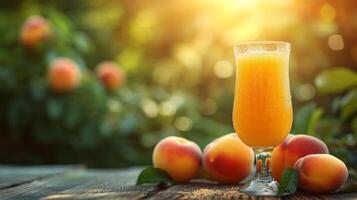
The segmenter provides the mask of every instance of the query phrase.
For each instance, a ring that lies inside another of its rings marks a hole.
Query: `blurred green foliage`
[[[286,40],[292,42],[291,73],[292,95],[295,115],[293,133],[311,134],[324,140],[329,146],[332,153],[345,161],[350,166],[356,166],[357,104],[357,85],[353,47],[353,37],[354,29],[345,24],[344,16],[331,20],[331,13],[325,16],[321,2],[309,3],[309,13],[303,4],[289,5],[278,0],[273,4],[256,6],[256,10],[273,9],[275,14],[262,12],[258,15],[245,5],[232,6],[230,0],[223,4],[218,0],[195,2],[193,7],[190,0],[162,2],[157,0],[150,1],[112,0],[108,1],[8,0],[3,2],[0,11],[0,118],[0,161],[7,163],[49,164],[54,163],[84,163],[92,167],[111,167],[150,164],[152,147],[162,138],[171,135],[179,135],[197,142],[202,148],[214,138],[233,131],[231,122],[234,82],[232,45],[243,40],[257,39]],[[46,77],[49,64],[55,57],[70,57],[80,65],[83,79],[79,88],[70,93],[60,94],[50,91]],[[32,14],[42,15],[50,21],[54,36],[52,40],[35,50],[26,49],[19,43],[19,32],[25,19]],[[115,91],[106,91],[93,72],[96,65],[103,60],[115,60],[127,72],[127,81],[125,86]],[[344,36],[346,47],[343,51],[334,51],[327,41],[329,36],[338,33]],[[346,10],[334,1],[337,14],[343,12],[348,16],[353,14],[354,3],[349,4],[352,10]],[[276,23],[261,23],[268,20]],[[341,68],[333,67],[341,65],[348,66]]]
[[[12,163],[65,163],[82,162],[92,166],[122,166],[135,163],[135,161],[148,162],[146,152],[142,145],[134,143],[141,137],[120,135],[119,130],[115,129],[122,121],[119,115],[120,103],[115,99],[119,99],[120,94],[107,92],[95,75],[86,64],[85,58],[94,54],[93,44],[85,33],[77,30],[69,18],[54,9],[41,9],[40,14],[46,17],[51,23],[54,39],[36,49],[27,49],[21,45],[18,38],[19,31],[26,16],[13,12],[1,12],[2,23],[0,33],[6,36],[1,42],[0,92],[1,96],[0,103],[1,161]],[[62,94],[51,91],[48,85],[46,76],[49,63],[56,57],[70,57],[80,65],[82,72],[82,82],[80,87],[73,92]],[[131,158],[136,156],[137,160]]]
[[[324,105],[319,105],[315,102],[311,102],[305,105],[296,112],[293,131],[296,133],[307,133],[321,139],[327,143],[331,153],[344,160],[350,166],[357,166],[357,150],[356,146],[357,134],[356,124],[357,118],[357,73],[346,68],[340,67],[324,71],[323,71],[316,77],[315,84],[318,91],[323,95],[331,95],[328,97],[323,97],[330,100]]]

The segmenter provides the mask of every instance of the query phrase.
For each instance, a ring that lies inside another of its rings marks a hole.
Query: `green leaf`
[[[342,108],[341,115],[342,119],[346,120],[347,119],[354,114],[357,110],[357,89],[353,89],[355,90],[352,90],[348,93],[342,98],[341,103]]]
[[[16,85],[15,78],[14,80],[14,75],[11,70],[4,68],[6,67],[1,66],[0,69],[0,83],[1,87],[0,89],[14,89]]]
[[[79,108],[73,108],[73,110],[69,110],[65,119],[64,118],[66,127],[71,128],[75,127],[76,124],[80,122],[81,118],[81,114],[79,110]]]
[[[357,86],[357,73],[347,68],[339,67],[341,68],[336,68],[321,72],[316,78],[315,80],[315,84],[319,93],[323,95],[335,94],[346,90],[352,87]]]
[[[316,107],[316,105],[314,102],[310,102],[312,103],[309,103],[300,108],[296,113],[294,117],[294,124],[293,133],[297,134],[306,133],[307,133],[309,126],[309,122],[312,115]]]
[[[334,97],[332,102],[331,103],[331,110],[332,114],[338,113],[341,108],[342,100],[343,99],[339,96],[335,96],[337,97]]]
[[[326,142],[331,140],[336,135],[340,133],[341,133],[341,121],[338,119],[330,117],[324,117],[319,120],[315,127],[315,132],[317,133],[313,135],[321,139]]]
[[[280,196],[281,196],[286,192],[290,194],[291,194],[295,193],[298,185],[298,175],[297,171],[292,168],[288,168],[284,170],[278,189],[277,195]]]
[[[92,48],[89,37],[84,33],[80,32],[74,35],[74,43],[76,47],[80,52],[85,53],[89,53],[92,49]]]
[[[63,107],[62,103],[58,100],[54,99],[52,99],[47,102],[46,107],[47,113],[50,118],[50,119],[55,120],[60,118],[63,112]]]
[[[160,169],[156,168],[150,166],[150,167],[145,168],[139,175],[136,184],[137,185],[148,183],[159,183],[172,184],[173,182],[169,175],[164,171]]]
[[[316,128],[319,121],[324,110],[322,108],[318,108],[314,110],[311,115],[308,123],[307,132],[308,133],[312,135],[316,135],[317,134],[316,132]]]
[[[357,116],[353,118],[352,123],[352,129],[355,140],[357,140]]]

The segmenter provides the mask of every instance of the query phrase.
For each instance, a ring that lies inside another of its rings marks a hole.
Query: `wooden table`
[[[136,177],[142,168],[138,167],[134,168],[106,170],[86,169],[80,166],[45,166],[31,167],[9,166],[0,166],[0,199],[16,199],[23,200],[41,199],[45,200],[62,199],[149,199],[153,200],[160,199],[215,199],[219,200],[232,199],[248,199],[252,200],[257,199],[281,199],[272,197],[255,197],[249,196],[239,193],[239,186],[222,185],[211,182],[200,180],[195,180],[188,184],[176,185],[165,187],[157,185],[151,185],[135,186]],[[335,199],[344,200],[357,199],[357,193],[350,193],[323,195],[318,196],[301,193],[297,193],[281,198],[284,199],[293,199],[297,200],[310,199]]]

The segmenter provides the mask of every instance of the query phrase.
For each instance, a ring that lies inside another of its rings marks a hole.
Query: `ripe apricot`
[[[299,187],[304,190],[313,193],[327,193],[332,192],[344,185],[348,177],[348,170],[346,166],[342,161],[335,157],[331,155],[327,154],[314,154],[303,157],[297,160],[293,168],[298,171],[299,183]]]
[[[174,181],[182,183],[182,182],[186,182],[195,177],[199,170],[201,165],[201,150],[197,144],[182,137],[170,136],[160,141],[155,147],[153,153],[153,164],[155,168],[161,169],[167,172]]]
[[[321,154],[323,153],[328,154],[329,152],[327,147],[325,143],[317,138],[307,135],[289,135],[283,143],[274,148],[271,158],[271,163],[272,177],[279,182],[284,170],[284,169],[293,167],[295,163],[298,159],[311,154]]]
[[[20,39],[23,45],[27,47],[32,48],[47,40],[51,37],[51,29],[48,21],[44,18],[43,17],[34,15],[35,16],[30,16],[24,23],[21,29],[20,34]]]
[[[124,83],[125,79],[125,74],[118,65],[112,62],[110,62],[106,61],[108,62],[103,62],[98,65],[96,69],[97,76],[98,76],[102,83],[106,88],[110,90],[114,90],[120,87]]]
[[[216,139],[206,146],[204,150],[203,157],[203,163],[205,168],[208,173],[214,179],[220,182],[225,183],[238,183],[248,176],[252,170],[254,159],[254,153],[252,149],[244,144],[235,133],[231,133]]]
[[[72,90],[78,86],[80,82],[80,72],[79,68],[75,62],[68,58],[56,58],[50,65],[47,76],[48,76],[48,80],[51,87],[54,91],[61,92],[71,91]]]

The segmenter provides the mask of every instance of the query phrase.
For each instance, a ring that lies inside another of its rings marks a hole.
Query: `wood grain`
[[[22,166],[0,165],[0,189],[1,189],[18,185],[30,182],[35,180],[62,173],[70,170],[75,169],[83,168],[83,166],[79,165],[67,165],[45,166],[26,166],[28,167]]]
[[[277,200],[281,198],[269,197],[260,197],[248,196],[239,192],[239,185],[224,185],[202,180],[195,180],[186,184],[180,184],[167,187],[163,185],[149,185],[135,186],[136,179],[142,168],[141,167],[125,169],[101,170],[89,170],[82,168],[75,168],[67,166],[45,167],[22,167],[0,166],[0,182],[3,186],[0,190],[0,199],[12,199],[25,200],[40,199],[44,200],[63,199],[124,199],[177,200],[195,200],[202,199],[207,200],[226,200],[230,199],[245,200]],[[350,200],[357,199],[357,193],[349,193],[325,195],[315,195],[299,192],[293,195],[286,196],[280,199],[287,200],[332,200],[336,199],[340,200]]]
[[[357,200],[357,193],[342,193],[323,195],[315,195],[302,192],[297,192],[296,194],[290,195],[281,199],[286,200]]]
[[[56,176],[54,176],[14,187],[0,190],[1,199],[29,199],[27,200],[36,199],[42,199],[46,200],[53,199],[97,199],[101,198],[112,199],[136,199],[144,197],[148,193],[156,187],[150,186],[134,186],[135,180],[138,173],[137,167],[132,169],[124,170],[87,170],[89,171],[81,170],[75,170]]]

